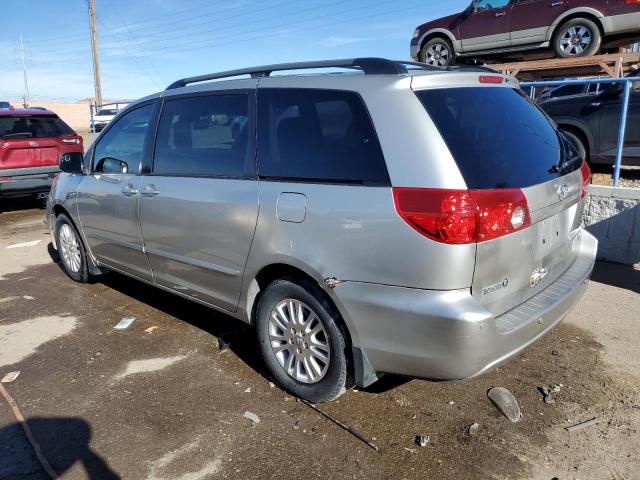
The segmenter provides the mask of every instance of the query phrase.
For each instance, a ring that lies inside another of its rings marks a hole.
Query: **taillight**
[[[82,143],[82,137],[78,136],[73,136],[75,137],[69,137],[61,138],[61,142],[67,144],[74,144],[81,145]]]
[[[488,190],[456,190],[401,188],[394,188],[393,193],[397,212],[405,222],[417,231],[430,239],[447,244],[465,244],[481,242],[509,234],[527,227],[531,222],[527,200],[521,189]]]
[[[588,192],[588,187],[591,182],[592,178],[592,174],[590,169],[586,161],[583,161],[581,166],[582,182],[581,194],[580,198],[585,198]]]
[[[640,0],[625,0],[625,4],[628,5],[640,5]]]

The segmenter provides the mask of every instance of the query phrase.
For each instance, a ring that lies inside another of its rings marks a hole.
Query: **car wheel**
[[[340,316],[325,298],[321,290],[310,282],[293,279],[281,279],[273,282],[265,290],[260,299],[256,312],[256,330],[260,350],[270,374],[281,387],[299,397],[314,403],[333,400],[353,386],[353,377],[347,343]]]
[[[440,37],[436,37],[428,41],[423,47],[420,52],[419,58],[421,62],[431,66],[442,67],[446,67],[453,64],[455,60],[455,53],[451,44],[448,40]]]
[[[55,235],[58,252],[62,261],[63,268],[69,277],[78,282],[85,283],[89,282],[93,279],[88,270],[86,252],[80,236],[76,228],[66,215],[61,214],[56,218],[55,227]]]
[[[593,21],[582,18],[577,18],[569,21],[562,25],[555,36],[554,45],[554,49],[557,56],[561,58],[566,58],[590,56],[596,54],[600,48],[602,39],[600,31],[598,27]]]
[[[562,130],[562,131],[574,144],[578,152],[582,158],[589,162],[588,151],[584,141],[577,135],[571,132],[572,131]]]

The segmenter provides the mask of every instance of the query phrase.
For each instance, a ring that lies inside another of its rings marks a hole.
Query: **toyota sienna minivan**
[[[49,229],[67,275],[85,283],[108,271],[120,272],[228,314],[255,326],[260,351],[275,382],[293,394],[314,402],[332,400],[354,385],[368,386],[387,373],[442,380],[460,380],[484,373],[517,354],[556,325],[582,297],[594,263],[598,241],[579,226],[591,172],[572,144],[521,91],[516,80],[482,68],[445,69],[383,59],[367,58],[266,66],[178,80],[162,92],[136,101],[119,114],[84,155],[63,154],[60,174],[52,186],[48,208]],[[305,68],[313,71],[305,76],[292,74]]]

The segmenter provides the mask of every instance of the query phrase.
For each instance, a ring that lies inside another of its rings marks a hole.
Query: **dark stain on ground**
[[[166,479],[183,475],[157,459],[194,441],[199,446],[183,454],[187,471],[197,471],[206,460],[219,459],[225,478],[394,478],[523,478],[532,472],[532,447],[543,448],[549,443],[548,431],[562,429],[577,411],[592,412],[624,401],[623,389],[609,378],[599,356],[601,345],[582,329],[563,323],[521,355],[483,377],[456,384],[435,383],[386,377],[381,384],[363,391],[354,391],[321,408],[367,435],[381,448],[377,453],[285,393],[268,385],[251,328],[222,314],[118,274],[109,274],[93,285],[73,284],[54,263],[14,274],[0,282],[2,296],[33,294],[37,300],[18,304],[1,324],[47,315],[76,314],[82,323],[69,335],[42,345],[35,354],[14,367],[23,371],[20,381],[10,385],[12,392],[27,417],[62,417],[82,419],[94,433],[86,448],[105,461],[110,471],[127,478],[146,478],[153,465],[163,471]],[[487,390],[496,384],[508,388],[520,402],[524,419],[513,425],[496,410],[486,397]],[[187,358],[160,372],[114,379],[130,360],[176,356]],[[538,386],[563,383],[554,405],[544,405]],[[123,316],[135,316],[136,322],[123,333],[112,329]],[[261,423],[255,426],[241,416],[246,409],[260,415]],[[217,339],[224,335],[230,343],[231,352],[218,352]],[[429,435],[430,443],[422,449],[412,442],[416,435]],[[466,428],[475,421],[481,425],[478,434],[471,437]],[[30,465],[19,478],[39,478]],[[41,438],[48,438],[47,428],[38,430]],[[159,327],[151,333],[144,332],[150,326]]]

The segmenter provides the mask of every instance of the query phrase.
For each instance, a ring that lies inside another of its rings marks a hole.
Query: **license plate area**
[[[571,224],[569,217],[569,211],[565,210],[553,216],[539,222],[536,226],[537,233],[536,236],[536,242],[534,246],[535,259],[539,260],[553,256],[554,252],[558,254],[562,254],[563,246],[566,246],[569,240],[569,236]]]

